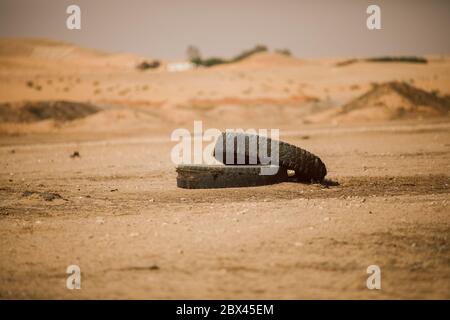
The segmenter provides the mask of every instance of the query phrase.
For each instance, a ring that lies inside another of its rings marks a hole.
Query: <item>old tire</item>
[[[279,168],[278,173],[274,175],[260,175],[262,165],[247,166],[237,165],[238,166],[228,165],[181,165],[176,168],[177,174],[177,186],[181,188],[194,189],[223,188],[259,186],[278,183],[288,180],[287,169]]]
[[[320,158],[309,152],[300,148],[285,142],[279,141],[279,163],[280,167],[291,170],[294,170],[296,178],[301,181],[322,181],[327,174],[327,170],[325,165]],[[250,151],[249,144],[250,138],[254,138],[257,137],[258,146],[262,143],[268,145],[268,153],[270,156],[271,148],[271,139],[266,137],[252,135],[250,134],[224,132],[217,141],[214,156],[218,160],[227,165],[233,165],[237,163],[238,154],[242,155],[245,159],[244,164],[249,164],[249,158],[252,157],[258,159],[256,163],[260,164],[259,158],[259,154],[251,154]],[[237,138],[245,139],[245,148],[237,151]],[[233,141],[234,145],[233,152],[228,152],[226,148],[227,141]],[[227,152],[233,160],[229,163],[227,163]],[[222,160],[218,155],[222,150]],[[222,143],[222,148],[220,148],[220,143]]]

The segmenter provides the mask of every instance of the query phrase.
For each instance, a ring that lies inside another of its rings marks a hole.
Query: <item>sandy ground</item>
[[[232,299],[353,298],[360,299],[439,298],[450,299],[449,195],[450,191],[450,123],[448,118],[339,125],[302,123],[301,117],[312,110],[337,106],[362,93],[374,82],[407,80],[424,89],[449,94],[450,64],[443,59],[427,65],[393,64],[381,67],[363,63],[337,68],[330,61],[281,61],[279,57],[263,56],[240,65],[170,74],[166,72],[141,73],[124,68],[112,74],[111,67],[91,71],[87,68],[57,69],[18,58],[2,57],[0,101],[4,102],[21,100],[68,99],[115,105],[100,114],[58,126],[44,121],[36,126],[15,125],[16,131],[0,134],[0,298],[107,298]],[[328,167],[328,178],[340,184],[328,187],[290,182],[261,187],[206,190],[177,189],[175,166],[170,160],[172,129],[183,126],[191,130],[194,119],[204,120],[205,126],[229,127],[280,128],[282,139],[318,154]],[[66,289],[66,268],[73,264],[81,266],[82,290]],[[382,276],[382,290],[367,290],[368,265],[380,265]],[[114,89],[111,94],[95,91],[97,86],[108,88],[115,85],[122,88],[140,88],[122,95]],[[37,90],[25,86],[29,78],[54,87]],[[57,82],[73,81],[73,88],[66,91]],[[70,158],[76,150],[82,157]]]
[[[70,143],[49,143],[3,146],[0,150],[3,164],[1,169],[0,280],[0,296],[7,298],[450,298],[449,208],[450,126],[446,125],[376,127],[375,131],[317,132],[301,131],[311,138],[303,141],[293,134],[284,138],[322,156],[330,171],[328,177],[341,184],[330,188],[292,183],[241,189],[206,190],[184,190],[176,188],[174,167],[167,159],[172,144],[166,136]],[[82,271],[82,290],[72,292],[65,287],[65,270],[69,264],[78,264]],[[382,269],[382,290],[370,291],[365,286],[367,266],[377,264]],[[46,202],[39,194],[25,195],[25,191],[58,193],[64,198]],[[82,157],[74,160],[68,156],[76,149]]]

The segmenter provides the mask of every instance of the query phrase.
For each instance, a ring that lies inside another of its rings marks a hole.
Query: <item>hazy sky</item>
[[[187,45],[193,44],[200,48],[203,56],[215,55],[229,57],[256,44],[264,44],[272,48],[288,48],[298,57],[371,56],[387,54],[450,54],[450,0],[304,0],[125,0],[0,0],[0,37],[44,37],[72,42],[83,46],[117,52],[131,52],[157,58],[185,58]],[[369,4],[378,4],[381,8],[382,30],[369,31],[366,26],[366,9]],[[82,30],[67,30],[65,22],[67,17],[66,7],[71,4],[80,5],[82,14]]]

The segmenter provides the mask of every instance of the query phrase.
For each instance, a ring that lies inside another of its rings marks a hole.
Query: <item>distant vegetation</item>
[[[290,50],[288,49],[279,49],[275,50],[276,53],[288,56],[291,56],[292,54]]]
[[[427,59],[423,58],[424,57],[410,56],[400,56],[396,57],[388,56],[385,56],[381,57],[369,58],[365,61],[372,62],[396,62],[417,63],[428,63]]]
[[[213,57],[202,59],[200,55],[198,50],[194,47],[190,46],[188,49],[188,57],[192,63],[198,66],[210,67],[213,66],[223,64],[238,62],[247,58],[257,53],[263,52],[267,52],[268,48],[263,45],[258,45],[251,49],[246,50],[234,57],[230,59],[225,59],[217,57]]]
[[[336,66],[341,67],[349,65],[355,63],[359,61],[358,59],[349,59],[347,60],[341,61],[336,63]]]
[[[143,71],[149,69],[154,69],[158,68],[161,64],[160,61],[156,60],[154,60],[150,62],[146,61],[143,61],[136,66],[136,68]]]
[[[268,50],[269,49],[265,46],[263,45],[258,45],[253,48],[254,49],[246,50],[244,51],[230,60],[230,62],[237,62],[245,59],[257,53],[263,52],[267,52]]]
[[[379,62],[383,63],[388,62],[414,63],[425,64],[429,62],[426,58],[414,56],[383,56],[381,57],[376,57],[364,59],[352,59],[346,60],[336,63],[336,66],[340,67],[349,65],[358,62],[362,61],[371,62]]]
[[[216,57],[213,57],[205,59],[199,57],[190,61],[197,66],[211,67],[212,66],[228,63],[231,62],[224,59]]]

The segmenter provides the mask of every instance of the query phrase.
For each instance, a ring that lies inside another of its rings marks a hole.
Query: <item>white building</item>
[[[194,69],[195,65],[193,63],[189,62],[171,62],[166,65],[166,70],[170,72],[179,72],[186,71]]]

